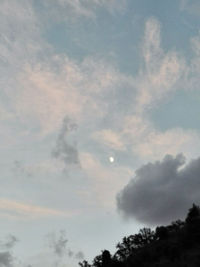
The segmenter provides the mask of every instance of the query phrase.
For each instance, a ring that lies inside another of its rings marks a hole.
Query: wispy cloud
[[[166,53],[162,50],[161,43],[160,23],[155,18],[151,18],[146,21],[144,38],[142,46],[142,55],[144,60],[144,64],[136,80],[137,81],[136,86],[138,89],[138,93],[136,97],[136,112],[144,112],[147,108],[151,108],[159,101],[160,101],[169,94],[177,89],[176,87],[177,83],[180,79],[183,74],[185,69],[184,60],[180,57],[176,51],[170,51]]]
[[[110,147],[112,149],[121,151],[125,150],[125,145],[121,139],[119,138],[121,138],[119,134],[110,129],[105,129],[100,131],[92,133],[92,138],[98,142],[104,144],[106,146]]]
[[[71,122],[69,118],[65,117],[63,121],[62,127],[59,133],[58,140],[57,138],[56,146],[52,152],[53,157],[54,157],[63,161],[66,166],[66,167],[75,166],[80,166],[78,151],[75,143],[71,144],[70,145],[67,141],[68,134],[73,131],[77,128],[77,125],[76,124]]]
[[[60,19],[59,16],[64,20],[74,20],[80,17],[88,18],[93,19],[97,16],[97,13],[98,9],[104,9],[108,11],[108,12],[112,14],[116,12],[116,11],[120,12],[125,10],[126,4],[127,0],[74,0],[62,0],[50,1],[46,0],[44,3],[46,7],[48,7],[52,13],[53,13],[56,18],[56,19]]]
[[[65,217],[70,217],[74,215],[75,214],[74,210],[73,212],[63,211],[52,209],[34,205],[26,204],[25,203],[7,199],[0,198],[0,216],[4,216],[12,218],[21,219],[32,219],[44,217],[60,217],[58,216]]]
[[[49,233],[47,236],[47,241],[50,248],[53,249],[54,254],[56,255],[59,260],[60,258],[60,260],[66,256],[70,257],[68,258],[74,257],[74,258],[79,260],[84,258],[84,255],[82,251],[78,251],[78,252],[75,251],[69,247],[69,242],[66,236],[66,232],[65,230],[61,230],[58,235],[56,232]]]
[[[40,126],[43,133],[47,134],[58,129],[62,121],[66,115],[73,120],[79,121],[101,118],[105,114],[108,107],[108,102],[103,101],[107,95],[108,97],[120,81],[120,74],[115,71],[110,65],[106,66],[106,62],[89,59],[84,60],[81,64],[78,64],[74,61],[67,58],[63,59],[59,56],[43,64],[37,65],[33,67],[25,67],[24,71],[18,78],[21,85],[20,89],[17,94],[15,104],[17,114],[22,120],[26,120],[31,117],[33,122],[34,122]],[[56,65],[57,71],[54,71]]]
[[[5,241],[1,241],[0,244],[0,248],[3,249],[8,249],[6,250],[12,249],[19,240],[14,236],[15,235],[10,234],[6,237],[6,240]]]
[[[190,13],[192,15],[198,15],[199,17],[200,13],[200,4],[198,0],[180,0],[180,10],[183,11]]]
[[[195,130],[176,128],[171,129],[163,131],[156,129],[152,123],[146,118],[135,115],[136,116],[128,116],[125,121],[124,125],[124,129],[121,134],[123,142],[131,146],[133,153],[137,155],[144,160],[155,160],[163,157],[166,153],[174,155],[183,151],[190,157],[198,154],[198,147],[200,146],[199,135]]]
[[[67,253],[67,249],[66,246],[68,242],[68,238],[67,240],[65,231],[61,230],[63,231],[60,231],[60,236],[58,237],[56,237],[55,233],[48,234],[49,244],[50,248],[52,248],[54,252],[60,259],[61,256],[61,258]]]
[[[160,130],[154,125],[149,116],[149,112],[155,108],[158,108],[161,103],[172,96],[173,92],[187,88],[197,88],[199,83],[199,70],[200,62],[199,58],[200,50],[200,40],[199,36],[192,38],[191,42],[195,55],[189,65],[185,64],[185,59],[175,51],[163,51],[161,43],[161,26],[158,20],[152,17],[147,20],[145,26],[144,38],[141,44],[141,57],[142,63],[138,74],[131,80],[132,88],[137,88],[132,100],[133,104],[129,110],[129,114],[124,116],[120,121],[120,112],[118,112],[117,122],[113,123],[114,127],[118,129],[117,131],[112,129],[112,121],[109,129],[103,129],[93,134],[95,140],[112,149],[124,150],[126,151],[131,148],[134,155],[144,160],[154,160],[164,156],[167,153],[174,155],[183,152],[189,157],[198,155],[198,148],[200,147],[199,134],[196,130],[190,129],[182,129],[181,127],[165,130]]]

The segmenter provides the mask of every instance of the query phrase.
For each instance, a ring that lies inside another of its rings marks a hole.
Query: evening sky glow
[[[0,134],[1,168],[0,211],[1,222],[0,235],[1,252],[8,252],[12,260],[8,258],[5,266],[26,267],[70,267],[78,266],[78,262],[84,259],[90,260],[104,248],[114,251],[115,245],[123,236],[137,232],[143,226],[153,221],[144,214],[140,222],[140,201],[134,209],[121,200],[129,201],[125,194],[132,178],[137,174],[144,182],[146,178],[140,167],[150,162],[161,161],[158,173],[156,163],[151,169],[151,174],[162,173],[165,163],[170,165],[177,176],[177,168],[200,156],[200,4],[198,0],[176,0],[172,1],[136,0],[0,0],[0,86]],[[132,219],[120,215],[117,204],[117,198],[120,209],[127,209]],[[124,192],[124,199],[119,200],[119,193],[128,184]],[[197,188],[194,175],[193,186]],[[0,258],[0,266],[5,258]],[[192,164],[183,170],[188,171]]]

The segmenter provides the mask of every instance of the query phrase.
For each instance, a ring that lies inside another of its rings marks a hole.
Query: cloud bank
[[[144,165],[137,170],[134,178],[130,180],[128,184],[117,194],[117,209],[126,217],[132,217],[141,222],[152,225],[169,223],[173,220],[184,218],[187,211],[193,203],[199,204],[200,200],[199,189],[200,191],[200,158],[193,160],[185,165],[185,160],[184,155],[180,154],[175,157],[167,154],[162,161],[158,161]]]

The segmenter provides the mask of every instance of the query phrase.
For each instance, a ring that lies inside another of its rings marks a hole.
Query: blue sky
[[[200,6],[197,0],[180,0],[170,1],[148,0],[45,0],[38,1],[12,0],[2,0],[0,4],[0,84],[1,88],[0,95],[0,152],[1,162],[0,215],[1,219],[0,238],[0,248],[2,252],[9,252],[10,257],[5,266],[59,267],[77,266],[78,261],[92,258],[105,248],[113,251],[116,244],[123,236],[134,233],[146,223],[133,214],[130,220],[121,216],[116,203],[116,196],[138,172],[138,168],[149,162],[161,161],[168,153],[177,161],[181,160],[175,156],[181,153],[186,157],[186,163],[199,156],[200,146],[200,129],[199,125],[200,105],[200,19]],[[6,247],[6,240],[11,240],[12,246]],[[17,242],[13,241],[12,236],[16,236]],[[114,162],[110,162],[110,157],[114,157]]]

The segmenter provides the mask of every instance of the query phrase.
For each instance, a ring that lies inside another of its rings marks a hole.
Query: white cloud
[[[140,157],[141,159],[146,160],[153,160],[158,159],[166,154],[170,154],[175,155],[184,151],[185,154],[189,157],[197,156],[199,152],[200,144],[199,134],[194,130],[188,130],[179,128],[175,128],[164,131],[161,131],[155,128],[153,124],[148,120],[143,117],[135,116],[131,116],[126,118],[124,126],[124,129],[121,133],[121,137],[124,142],[129,146],[131,145],[133,153]]]
[[[104,129],[104,130],[96,132],[95,131],[92,135],[92,138],[98,142],[103,144],[111,148],[112,149],[121,151],[125,150],[125,146],[120,137],[118,133],[115,132],[110,129]]]
[[[144,64],[139,73],[138,77],[136,78],[136,82],[135,86],[138,91],[136,98],[136,112],[142,113],[146,111],[148,108],[152,108],[157,102],[162,100],[164,96],[165,97],[170,94],[170,92],[177,90],[176,85],[179,80],[185,69],[184,60],[174,51],[170,51],[165,54],[161,47],[160,34],[160,23],[154,18],[150,18],[146,23],[144,40],[142,46],[142,55],[144,59]]]
[[[78,17],[95,18],[97,14],[97,10],[102,8],[110,12],[111,14],[117,11],[122,11],[125,9],[126,5],[126,0],[60,0],[54,1],[50,0],[46,0],[45,3],[48,8],[52,9],[52,11],[56,18],[60,19],[61,16],[63,20],[69,20],[69,19],[73,20]]]
[[[198,34],[190,39],[190,43],[193,54],[188,63],[187,66],[186,70],[187,70],[185,77],[183,81],[183,87],[187,90],[191,90],[189,91],[195,90],[199,90],[200,74],[200,31]]]
[[[99,142],[111,149],[122,151],[127,151],[131,148],[133,155],[131,156],[135,156],[141,160],[145,161],[150,160],[156,160],[162,157],[166,154],[177,155],[175,154],[184,152],[186,156],[190,158],[199,156],[200,142],[200,136],[198,132],[190,129],[174,128],[163,131],[156,129],[154,125],[146,118],[136,114],[137,115],[128,116],[124,118],[123,127],[116,133],[109,130],[103,130],[94,134],[94,138]]]
[[[133,104],[132,115],[124,116],[122,122],[120,121],[119,129],[117,133],[113,132],[112,128],[102,130],[94,134],[94,138],[108,147],[112,149],[126,150],[131,146],[133,154],[144,160],[153,160],[162,157],[167,153],[174,155],[183,152],[189,157],[197,156],[200,145],[198,132],[194,130],[184,129],[178,127],[163,131],[156,128],[147,116],[149,110],[160,104],[166,97],[170,97],[173,91],[180,90],[192,83],[194,89],[194,84],[199,84],[199,71],[200,61],[198,56],[200,52],[200,45],[199,37],[193,38],[191,42],[196,55],[189,67],[184,63],[184,59],[179,56],[175,51],[164,52],[161,46],[161,27],[159,22],[154,17],[147,20],[145,27],[145,33],[142,46],[142,56],[144,61],[139,73],[132,82],[133,87],[137,88],[137,92]],[[182,77],[187,74],[187,78]]]
[[[40,30],[41,26],[34,11],[30,1],[21,0],[23,1],[12,0],[8,1],[5,0],[1,1],[0,20],[0,33],[1,31],[0,40],[0,58],[2,59],[3,65],[9,68],[10,70],[14,71],[18,69],[23,65],[26,60],[31,58],[33,61],[37,52],[41,50],[39,43],[45,46],[40,35],[41,31]]]
[[[106,112],[109,102],[108,96],[114,91],[115,87],[118,87],[122,83],[119,78],[124,77],[117,72],[113,68],[102,61],[95,61],[91,59],[85,59],[80,65],[68,58],[61,59],[61,57],[57,57],[43,64],[42,63],[33,67],[29,66],[26,66],[23,72],[19,75],[18,80],[20,86],[15,96],[15,100],[16,112],[21,119],[21,120],[30,121],[30,117],[34,123],[40,127],[43,133],[49,133],[58,129],[63,119],[66,115],[70,118],[74,119],[77,121],[94,118],[101,118]]]

